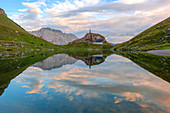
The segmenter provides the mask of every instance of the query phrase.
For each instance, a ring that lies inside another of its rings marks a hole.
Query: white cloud
[[[28,20],[26,19],[30,20],[38,18],[41,18],[41,13],[43,13],[43,12],[40,7],[41,7],[41,5],[45,6],[47,5],[43,2],[36,2],[32,3],[26,2],[21,3],[26,7],[28,8],[24,9],[19,9],[20,12],[27,13],[25,14],[21,14],[20,17],[21,19]]]
[[[57,16],[62,14],[64,12],[79,9],[77,8],[83,7],[92,6],[99,3],[101,1],[99,0],[92,0],[94,1],[88,0],[76,0],[72,2],[71,2],[68,0],[64,1],[66,2],[61,2],[57,1],[57,3],[53,3],[52,7],[50,8],[46,8],[46,12],[51,15]]]
[[[76,6],[73,4],[72,4],[68,1],[64,2],[59,2],[56,4],[54,3],[52,8],[47,8],[46,11],[48,14],[53,15],[57,15],[63,12],[76,9]]]
[[[78,7],[82,7],[94,5],[99,3],[101,1],[99,0],[92,0],[94,1],[90,0],[75,0],[74,2]]]
[[[127,4],[131,4],[142,3],[146,1],[147,0],[121,0],[121,2]]]
[[[109,42],[118,43],[125,41],[129,39],[151,26],[168,17],[169,13],[170,13],[169,9],[170,5],[169,6],[170,0],[151,0],[153,1],[145,0],[120,0],[116,2],[107,2],[100,0],[93,0],[95,1],[87,0],[67,0],[63,2],[49,2],[45,1],[40,1],[31,3],[27,2],[22,4],[28,8],[18,10],[22,13],[20,15],[16,14],[11,17],[23,27],[27,30],[31,30],[43,27],[50,27],[56,29],[62,30],[64,32],[69,32],[74,33],[80,37],[81,37],[87,33],[88,29],[92,29],[92,31],[99,33],[105,36]]]

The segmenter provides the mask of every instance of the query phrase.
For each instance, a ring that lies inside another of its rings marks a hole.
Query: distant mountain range
[[[33,67],[38,67],[44,70],[49,70],[55,68],[59,68],[63,66],[64,65],[70,64],[74,64],[77,60],[65,54],[59,54],[52,56],[44,60],[33,65]]]
[[[63,33],[62,31],[49,28],[41,28],[40,30],[34,31],[29,32],[33,35],[38,36],[36,37],[40,37],[44,39],[45,39],[45,40],[57,45],[65,45],[72,41],[76,39],[78,39],[76,35],[72,34]]]

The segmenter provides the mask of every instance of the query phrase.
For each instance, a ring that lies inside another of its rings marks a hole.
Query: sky
[[[126,41],[155,24],[169,17],[170,11],[170,0],[0,0],[0,8],[4,9],[10,19],[11,19],[23,27],[25,30],[30,31],[37,30],[43,27],[49,27],[55,29],[60,30],[66,33],[72,33],[76,35],[80,38],[84,36],[90,29],[95,33],[99,33],[104,36],[105,36],[107,41],[114,43],[120,43]]]

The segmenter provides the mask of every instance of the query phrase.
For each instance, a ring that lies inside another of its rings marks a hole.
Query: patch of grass
[[[82,50],[86,50],[89,49],[87,50],[93,49],[91,50],[96,49],[100,50],[105,49],[111,49],[113,46],[109,44],[105,44],[101,45],[93,44],[86,42],[81,42],[79,43],[66,45],[64,46],[60,46],[66,49],[75,49],[79,50],[78,49]]]

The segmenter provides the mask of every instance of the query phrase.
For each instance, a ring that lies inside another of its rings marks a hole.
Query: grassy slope
[[[8,49],[8,50],[12,49],[10,50],[28,49],[38,49],[36,48],[40,49],[50,47],[55,47],[55,45],[44,40],[34,36],[30,34],[21,27],[7,17],[1,14],[0,15],[0,45],[1,43],[0,48],[0,50]]]
[[[115,46],[114,48],[117,49],[132,49],[145,50],[166,49],[170,49],[170,17],[161,22],[155,25],[141,33],[130,40],[121,44]]]

